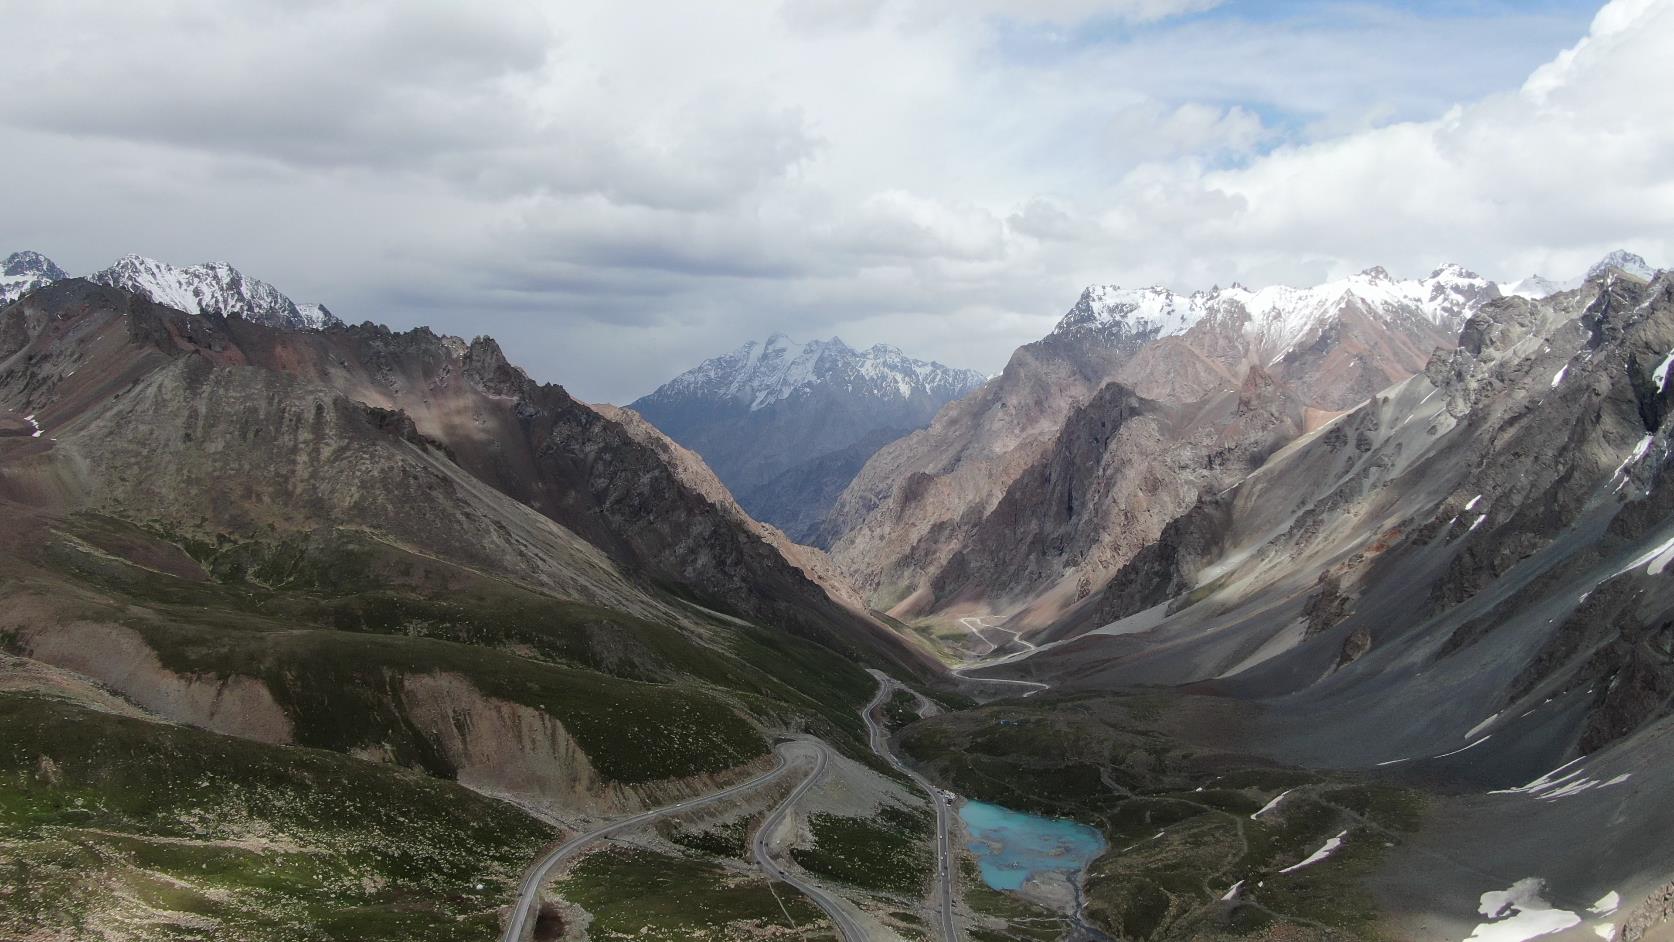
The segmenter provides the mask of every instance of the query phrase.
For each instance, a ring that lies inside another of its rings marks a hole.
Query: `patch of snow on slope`
[[[1674,364],[1674,351],[1671,351],[1660,363],[1657,368],[1653,371],[1653,378],[1657,385],[1659,391],[1665,391],[1667,378],[1670,367]]]
[[[1431,757],[1433,759],[1438,759],[1445,758],[1457,755],[1474,748],[1491,739],[1491,735],[1474,741],[1463,747],[1452,751]],[[1491,722],[1492,718],[1486,722]]]
[[[1340,848],[1347,833],[1346,830],[1329,839],[1326,843],[1307,858],[1289,867],[1281,869],[1278,873],[1285,874],[1290,873],[1312,865],[1328,858]]]
[[[1521,787],[1491,791],[1490,794],[1531,794],[1535,792],[1552,786],[1581,774],[1581,769],[1559,775],[1585,760],[1584,756],[1575,759],[1543,775]]]
[[[1669,543],[1663,545],[1658,553],[1650,562],[1647,568],[1647,575],[1660,575],[1674,559],[1674,539],[1670,539]]]
[[[1491,921],[1479,924],[1465,942],[1520,942],[1569,929],[1581,923],[1581,917],[1575,913],[1554,908],[1544,898],[1545,881],[1537,877],[1529,877],[1518,881],[1505,890],[1484,892],[1480,897],[1479,912]]]
[[[1558,370],[1553,377],[1550,383],[1551,388],[1555,388],[1559,386],[1565,377],[1567,372],[1568,364]]]
[[[1613,572],[1608,578],[1613,578],[1630,571],[1641,565],[1647,565],[1647,575],[1660,575],[1670,562],[1674,562],[1674,536],[1664,542],[1634,557],[1630,561]]]
[[[1615,490],[1620,491],[1622,487],[1626,485],[1628,479],[1626,473],[1631,466],[1642,458],[1648,451],[1653,440],[1653,436],[1647,433],[1637,444],[1635,448],[1616,470],[1612,477],[1613,482],[1620,478],[1620,482],[1615,484]]]
[[[1464,738],[1468,740],[1472,739],[1480,732],[1493,723],[1501,714],[1500,711],[1483,720],[1466,733]]]
[[[1613,890],[1602,897],[1590,907],[1590,911],[1597,915],[1609,915],[1619,908],[1621,901],[1620,894]]]
[[[1250,816],[1251,820],[1255,820],[1277,807],[1290,792],[1291,790],[1287,789],[1269,802],[1259,810]]]
[[[1565,770],[1584,760],[1583,756],[1521,787],[1492,791],[1488,794],[1522,794],[1546,801],[1570,797],[1596,789],[1608,788],[1623,784],[1630,780],[1632,773],[1624,773],[1605,781],[1584,777],[1584,770],[1577,768],[1565,774]]]

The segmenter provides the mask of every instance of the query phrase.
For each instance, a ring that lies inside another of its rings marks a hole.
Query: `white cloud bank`
[[[1618,244],[1665,264],[1674,258],[1674,125],[1664,119],[1674,100],[1674,0],[1615,0],[1598,12],[1587,35],[1537,14],[1433,20],[1362,4],[1275,25],[1246,21],[1213,0],[980,0],[758,0],[712,5],[371,0],[0,3],[9,54],[0,60],[7,245],[45,251],[70,268],[92,269],[129,250],[184,263],[219,257],[351,317],[498,335],[532,371],[594,398],[629,399],[701,357],[771,331],[892,343],[957,364],[996,370],[1013,347],[1040,335],[1088,281],[1163,282],[1186,288],[1228,282],[1311,281],[1377,263],[1408,274],[1454,259],[1498,277],[1573,273]]]

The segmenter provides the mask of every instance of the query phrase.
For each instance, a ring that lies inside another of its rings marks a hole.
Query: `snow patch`
[[[1479,912],[1491,921],[1477,925],[1465,942],[1520,942],[1569,929],[1581,923],[1581,917],[1575,913],[1554,908],[1544,899],[1545,881],[1537,877],[1529,877],[1518,881],[1505,890],[1484,892],[1480,897]]]
[[[1620,491],[1622,487],[1626,485],[1628,479],[1626,473],[1629,467],[1641,459],[1648,451],[1653,440],[1653,435],[1646,434],[1638,443],[1635,448],[1616,470],[1612,477],[1613,483],[1617,478],[1621,478],[1620,482],[1616,484],[1615,490]]]
[[[1263,815],[1276,808],[1292,790],[1287,789],[1269,802],[1259,810],[1250,816],[1251,820],[1259,819]]]
[[[1609,915],[1620,907],[1621,898],[1618,892],[1613,890],[1602,897],[1590,907],[1590,911],[1597,915]]]
[[[1661,362],[1653,372],[1653,378],[1657,385],[1659,391],[1665,391],[1667,378],[1671,365],[1674,365],[1674,351],[1671,351]]]
[[[1603,781],[1584,776],[1584,770],[1579,768],[1560,774],[1583,759],[1576,759],[1570,763],[1544,775],[1526,785],[1516,788],[1491,791],[1490,794],[1524,794],[1546,802],[1569,797],[1597,789],[1609,788],[1623,784],[1631,779],[1631,773],[1624,773]]]
[[[1282,874],[1290,873],[1312,865],[1328,858],[1340,848],[1347,833],[1346,830],[1329,839],[1326,843],[1307,858],[1298,863],[1278,871]]]
[[[1492,736],[1490,735],[1469,743],[1469,744],[1459,749],[1431,757],[1433,759],[1445,758],[1457,755],[1474,748],[1489,740]],[[1492,717],[1490,720],[1485,722],[1492,722]]]
[[[1674,536],[1653,548],[1634,557],[1630,561],[1613,572],[1608,578],[1613,578],[1632,570],[1641,565],[1647,565],[1647,575],[1660,575],[1670,563],[1674,561]]]
[[[1496,713],[1483,720],[1466,733],[1464,738],[1471,739],[1484,729],[1493,723],[1501,714],[1501,711]]]
[[[1558,370],[1553,377],[1550,383],[1551,388],[1555,388],[1559,386],[1565,377],[1567,372],[1568,364]]]

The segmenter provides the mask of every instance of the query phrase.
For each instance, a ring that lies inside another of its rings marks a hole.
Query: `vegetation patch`
[[[934,855],[930,843],[934,833],[934,816],[926,811],[913,811],[885,804],[871,820],[816,813],[808,819],[814,846],[793,848],[791,857],[808,871],[862,888],[916,898],[925,894],[934,871]]]
[[[0,698],[0,870],[0,938],[63,934],[87,938],[114,927],[123,938],[217,937],[257,940],[311,938],[462,940],[492,937],[498,926],[497,908],[513,897],[522,869],[553,836],[548,827],[507,806],[447,783],[321,751],[273,746],[93,711],[65,702],[20,694],[2,694]]]
[[[753,873],[733,871],[709,862],[632,847],[608,846],[587,854],[552,886],[557,895],[591,914],[588,936],[597,942],[632,939],[641,942],[684,942],[706,940],[829,938],[832,931],[822,912],[794,890],[783,885],[774,886]]]

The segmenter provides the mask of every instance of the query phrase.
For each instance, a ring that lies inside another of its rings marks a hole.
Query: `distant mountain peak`
[[[1355,274],[1306,289],[1277,285],[1252,290],[1241,283],[1183,295],[1161,286],[1128,289],[1113,285],[1095,285],[1085,288],[1075,305],[1060,319],[1051,336],[1110,345],[1129,344],[1185,333],[1213,313],[1223,323],[1241,308],[1249,315],[1245,328],[1276,356],[1319,330],[1347,306],[1388,320],[1414,316],[1443,327],[1456,328],[1480,305],[1502,294],[1494,283],[1459,265],[1451,263],[1437,267],[1426,279],[1397,279],[1383,266],[1373,266]]]
[[[799,344],[777,331],[763,343],[749,342],[727,355],[711,358],[671,380],[633,406],[639,412],[644,401],[693,398],[711,401],[736,401],[755,411],[823,387],[840,387],[846,392],[888,400],[907,400],[921,394],[933,399],[956,398],[983,382],[982,374],[904,356],[899,349],[882,343],[858,352],[836,337]]]
[[[0,305],[9,304],[25,294],[51,283],[69,277],[60,267],[49,258],[39,252],[24,250],[8,255],[0,267]]]
[[[6,258],[0,271],[5,276],[18,277],[34,275],[41,275],[53,280],[61,280],[69,277],[66,272],[49,258],[38,252],[25,250],[13,253]]]
[[[799,343],[777,332],[763,342],[752,341],[723,356],[713,357],[679,375],[628,406],[672,439],[700,454],[743,506],[756,518],[780,527],[797,539],[812,539],[837,495],[878,447],[929,424],[939,409],[985,383],[984,374],[911,357],[893,345],[878,343],[858,352],[838,337]]]
[[[107,268],[88,276],[89,280],[141,294],[158,303],[194,314],[215,314],[288,329],[317,329],[342,323],[328,310],[317,304],[300,307],[271,284],[245,275],[229,263],[222,261],[179,267],[140,255],[127,254]]]
[[[182,268],[131,252],[120,257],[106,268],[85,276],[89,280],[142,295],[156,302],[194,315],[216,314],[288,329],[322,329],[343,323],[321,303],[297,304],[271,284],[246,276],[228,262],[216,261]],[[0,277],[0,304],[8,304],[32,290],[72,277],[42,253],[24,250],[7,256]]]
[[[1619,270],[1640,278],[1649,279],[1655,274],[1655,269],[1640,255],[1624,250],[1618,249],[1609,253],[1586,272],[1585,279],[1590,280],[1613,269]]]

